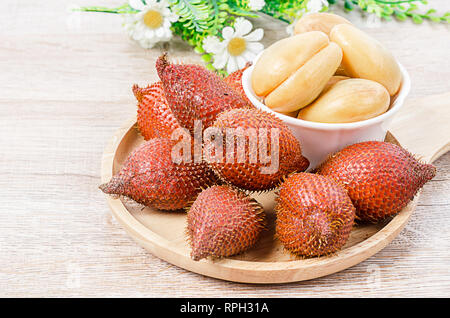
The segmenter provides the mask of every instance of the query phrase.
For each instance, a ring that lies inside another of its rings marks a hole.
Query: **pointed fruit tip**
[[[138,102],[142,102],[143,95],[142,92],[142,88],[140,88],[137,84],[133,84],[132,89],[132,91],[134,95]]]
[[[119,182],[113,177],[109,182],[101,184],[99,187],[100,190],[106,194],[115,195],[121,195],[122,193],[121,185],[122,187],[123,183]]]
[[[163,73],[166,67],[170,64],[168,60],[168,54],[169,53],[165,52],[157,59],[156,64],[156,69],[158,74],[161,79],[163,74]]]
[[[193,249],[191,252],[191,259],[195,261],[199,261],[204,258],[206,258],[207,255],[203,254],[205,253],[201,253],[198,251]]]
[[[104,183],[100,185],[99,186],[98,188],[103,192],[107,194],[110,194],[109,189],[109,181],[108,183]]]
[[[428,181],[432,179],[436,176],[437,171],[436,166],[435,166],[431,164],[427,164],[426,167],[426,178]]]

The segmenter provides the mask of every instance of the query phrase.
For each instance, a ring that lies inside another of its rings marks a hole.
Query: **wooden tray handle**
[[[409,98],[405,101],[405,105],[395,117],[389,129],[389,131],[393,134],[403,147],[412,153],[417,155],[427,162],[432,162],[450,150],[450,92],[416,99]]]

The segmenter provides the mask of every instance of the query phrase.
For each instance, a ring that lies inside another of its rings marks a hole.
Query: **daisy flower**
[[[262,9],[265,5],[265,0],[249,0],[249,1],[248,5],[250,9],[254,11],[258,11]]]
[[[129,5],[138,12],[134,14],[129,14],[125,15],[124,27],[130,37],[139,42],[142,47],[147,48],[153,47],[156,43],[168,41],[172,38],[172,32],[170,29],[172,23],[178,21],[178,16],[170,10],[168,2],[164,0],[157,2],[157,0],[146,0],[145,3],[141,0],[129,0]]]
[[[243,69],[248,61],[253,61],[257,54],[263,50],[264,46],[259,42],[263,37],[264,33],[263,29],[259,28],[252,31],[253,26],[252,26],[251,22],[243,18],[237,18],[234,24],[234,27],[225,27],[222,31],[222,36],[224,40],[220,41],[216,36],[208,36],[203,43],[203,47],[206,52],[213,54],[214,59],[213,66],[216,69],[224,69],[226,66],[226,70],[229,74],[239,69]]]

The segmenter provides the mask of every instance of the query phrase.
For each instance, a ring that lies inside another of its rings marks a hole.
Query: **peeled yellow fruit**
[[[334,26],[330,34],[330,39],[341,47],[343,52],[342,66],[344,67],[346,75],[353,77],[367,79],[375,81],[383,85],[388,91],[391,96],[397,93],[400,87],[402,77],[399,66],[392,54],[377,41],[365,33],[351,25],[347,24],[341,24]]]
[[[330,78],[334,74],[342,59],[342,50],[334,43],[330,43],[328,37],[323,32],[313,31],[284,39],[277,42],[264,51],[256,63],[253,71],[251,81],[254,92],[260,97],[264,97],[264,101],[267,106],[275,111],[286,113],[295,111],[311,103],[321,92]]]
[[[308,60],[323,48],[329,44],[329,39],[323,32],[311,32],[279,40],[266,49],[256,63],[252,75],[251,81],[254,92],[259,96],[265,96],[273,90],[285,80]]]
[[[345,80],[349,79],[349,77],[340,75],[335,75],[331,77],[325,86],[321,94],[323,94],[327,91],[335,84],[343,80]]]
[[[337,69],[335,73],[336,76],[347,76],[347,75],[343,66],[342,67],[342,63]]]
[[[299,34],[312,31],[321,31],[329,35],[332,29],[335,25],[342,24],[352,24],[348,20],[338,15],[333,14],[329,13],[312,13],[314,14],[309,14],[301,18],[296,24],[294,28],[294,34]]]
[[[362,79],[346,79],[338,82],[331,87],[328,91],[324,93],[312,104],[299,111],[298,118],[305,120],[324,123],[346,123],[360,121],[372,118],[382,114],[388,110],[390,102],[390,97],[388,92],[385,87],[378,83],[370,80]]]
[[[331,31],[333,27],[339,24],[351,24],[351,22],[341,16],[329,13],[315,13],[306,15],[299,20],[296,24],[294,28],[294,34],[299,34],[312,31],[321,31],[329,36]],[[347,75],[344,69],[341,64],[336,71],[336,75]]]
[[[297,116],[299,111],[297,109],[296,111],[290,112],[280,112],[281,114],[295,118],[297,118]]]

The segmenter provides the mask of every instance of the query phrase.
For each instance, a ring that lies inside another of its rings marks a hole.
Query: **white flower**
[[[172,23],[178,21],[178,16],[170,11],[168,2],[164,0],[157,2],[157,0],[146,0],[145,3],[141,0],[129,0],[129,5],[134,9],[140,11],[137,13],[124,15],[124,27],[130,37],[139,42],[142,47],[147,48],[153,47],[156,43],[168,41],[172,38],[172,32],[170,29]]]
[[[223,41],[220,41],[216,36],[209,36],[203,40],[203,47],[206,52],[213,54],[214,58],[213,67],[217,69],[222,69],[226,67],[227,72],[231,73],[239,69],[243,69],[248,61],[253,61],[257,54],[263,50],[264,46],[259,42],[263,37],[264,33],[263,29],[259,28],[251,32],[253,26],[252,26],[251,22],[243,18],[237,18],[233,27],[225,27],[222,31]]]
[[[258,11],[262,9],[265,5],[265,0],[249,0],[249,4],[248,4],[250,9],[254,11]]]
[[[286,27],[286,32],[289,36],[293,36],[294,34],[295,25],[296,25],[299,19],[295,19],[293,22]]]
[[[377,28],[381,27],[382,22],[380,18],[375,14],[371,14],[367,17],[366,22],[366,26],[369,28]]]
[[[329,5],[328,1],[326,0],[309,0],[307,4],[307,11],[310,13],[316,13],[321,11],[323,7],[328,7]]]

